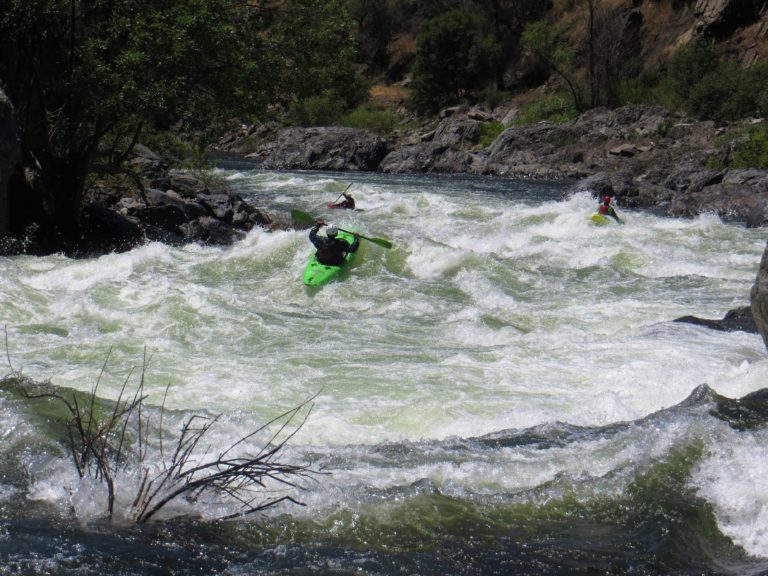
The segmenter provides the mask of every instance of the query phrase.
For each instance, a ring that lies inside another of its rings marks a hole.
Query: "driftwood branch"
[[[117,400],[107,410],[96,394],[105,375],[111,349],[83,406],[74,390],[67,394],[49,383],[40,386],[23,376],[11,366],[6,327],[6,354],[19,395],[31,401],[46,399],[61,402],[67,416],[63,422],[66,431],[69,452],[80,478],[91,477],[104,484],[107,498],[107,517],[113,517],[119,488],[119,479],[123,473],[139,470],[140,483],[127,515],[136,523],[146,523],[170,503],[182,499],[192,503],[205,496],[219,497],[235,503],[239,511],[220,517],[226,519],[254,514],[283,502],[304,505],[290,494],[268,496],[264,493],[271,485],[294,491],[302,489],[298,482],[314,478],[321,473],[307,465],[278,462],[280,453],[306,422],[319,393],[219,449],[205,448],[211,431],[219,422],[220,416],[190,415],[182,424],[173,450],[167,453],[163,443],[165,406],[169,386],[165,387],[157,429],[151,426],[151,411],[146,409],[145,378],[149,360],[145,351],[138,384],[132,398],[126,400],[126,392],[133,370],[123,383]],[[234,455],[236,450],[245,452],[246,445],[261,433],[268,437],[253,454]],[[159,453],[152,454],[150,448],[156,436]]]

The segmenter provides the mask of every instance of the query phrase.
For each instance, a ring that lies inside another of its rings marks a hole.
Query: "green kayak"
[[[350,268],[357,254],[361,254],[361,247],[355,252],[346,254],[344,263],[340,266],[325,265],[318,262],[314,253],[304,270],[303,279],[304,284],[308,286],[317,286],[324,285],[340,275],[344,271]],[[348,241],[351,245],[354,240],[353,235],[343,231],[338,231],[338,237]]]
[[[609,217],[599,213],[593,213],[590,218],[593,223],[598,225],[617,224],[623,224],[623,221],[619,220],[618,221],[611,217]]]

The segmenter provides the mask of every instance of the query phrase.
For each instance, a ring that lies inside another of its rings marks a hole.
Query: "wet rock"
[[[721,331],[742,331],[757,334],[758,328],[756,323],[750,306],[744,306],[728,311],[724,317],[720,320],[712,319],[704,319],[693,316],[685,316],[675,319],[674,322],[681,322],[694,324]]]
[[[750,303],[752,314],[758,331],[768,349],[768,245],[764,251],[756,278],[750,292]]]
[[[9,205],[8,190],[10,179],[21,159],[21,149],[17,126],[13,116],[13,107],[4,92],[0,88],[0,236],[6,235],[9,231]]]
[[[247,156],[257,167],[267,169],[281,169],[374,171],[388,151],[386,142],[381,138],[368,131],[341,127],[320,127],[318,128],[286,128],[278,131],[276,138],[259,146],[257,150]]]

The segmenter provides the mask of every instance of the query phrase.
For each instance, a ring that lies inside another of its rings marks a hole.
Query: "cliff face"
[[[619,27],[622,31],[622,44],[629,52],[626,56],[640,56],[648,68],[662,67],[671,52],[697,35],[703,35],[712,39],[719,45],[725,58],[736,61],[744,65],[751,65],[759,59],[768,59],[768,1],[764,0],[591,0],[596,10],[601,12],[608,25]],[[567,32],[574,45],[585,46],[587,42],[589,0],[561,0],[556,2],[551,15],[554,24]]]

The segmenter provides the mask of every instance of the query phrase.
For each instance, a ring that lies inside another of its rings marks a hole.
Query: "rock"
[[[14,119],[14,111],[11,103],[0,87],[0,237],[4,236],[9,233],[9,184],[12,174],[17,170],[17,166],[21,159],[21,149],[17,125]]]
[[[768,349],[768,245],[764,251],[756,278],[750,292],[750,305],[752,313],[758,332],[761,336],[765,345]]]
[[[160,178],[167,174],[168,166],[164,160],[147,146],[138,143],[133,149],[132,156],[128,163],[130,168],[148,180],[152,180]]]
[[[335,127],[323,127],[319,128],[286,128],[278,131],[276,139],[264,144],[247,157],[255,162],[256,166],[265,169],[283,169],[372,171],[377,169],[379,164],[388,151],[385,141],[371,132],[351,128]]]
[[[638,187],[629,175],[619,172],[599,172],[579,182],[571,188],[570,192],[589,192],[598,197],[610,196],[622,199],[637,197],[639,193]],[[626,205],[625,201],[620,202]]]
[[[246,234],[225,223],[210,217],[205,217],[183,224],[181,228],[187,242],[198,242],[210,245],[231,245],[236,241],[242,239]]]
[[[187,214],[182,209],[177,206],[166,204],[166,205],[143,207],[136,208],[129,211],[130,215],[147,225],[159,227],[169,232],[176,234],[181,234],[180,226],[189,221]]]
[[[155,189],[149,189],[144,193],[152,206],[173,206],[182,211],[187,219],[190,220],[211,214],[203,206],[197,203],[183,199],[177,194],[173,192],[166,192]]]
[[[617,146],[610,148],[608,151],[609,154],[616,156],[633,157],[639,152],[638,147],[633,144],[624,143]]]
[[[747,228],[755,228],[768,225],[768,196],[761,196],[754,207],[747,213],[746,222]]]
[[[706,187],[723,182],[724,172],[704,168],[699,165],[688,164],[681,166],[668,176],[663,185],[672,191],[679,191],[698,192]]]
[[[142,243],[146,239],[141,225],[134,219],[127,217],[112,209],[98,202],[94,202],[88,206],[84,213],[83,229],[85,241],[84,245],[79,248],[83,253],[102,253],[128,250]]]
[[[451,116],[440,123],[432,136],[431,140],[448,148],[459,149],[466,149],[474,147],[480,139],[480,127],[483,122],[464,116]]]
[[[720,320],[708,319],[703,319],[693,316],[686,316],[675,319],[674,322],[681,322],[690,323],[721,331],[742,331],[757,334],[758,328],[756,323],[750,306],[744,306],[728,311],[724,317]]]

